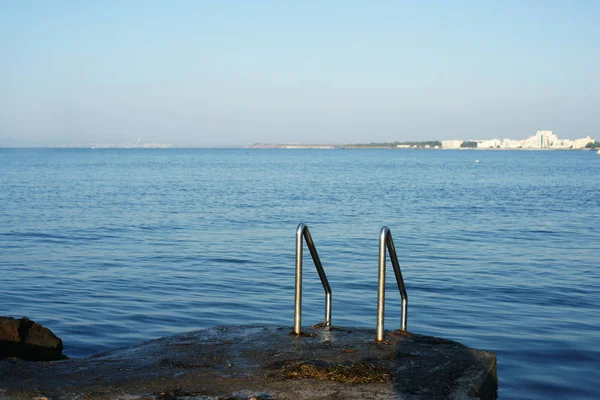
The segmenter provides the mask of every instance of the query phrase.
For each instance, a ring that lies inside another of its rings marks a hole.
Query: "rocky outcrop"
[[[25,317],[17,319],[10,317],[0,317],[0,358],[15,357],[31,361],[47,361],[64,359],[68,358],[62,354],[63,348],[62,340],[55,335],[50,329],[44,327]]]
[[[75,358],[59,362],[33,363],[20,360],[0,360],[0,399],[27,400],[44,398],[67,400],[93,399],[98,400],[129,399],[163,400],[204,399],[222,400],[275,399],[281,400],[326,399],[494,400],[497,390],[496,357],[494,353],[472,349],[453,341],[399,331],[388,333],[384,342],[373,342],[377,332],[371,329],[314,326],[300,336],[290,335],[291,327],[261,326],[216,327],[215,328],[159,339],[86,358]]]

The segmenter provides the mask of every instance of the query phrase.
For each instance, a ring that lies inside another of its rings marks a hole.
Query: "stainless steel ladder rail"
[[[385,296],[385,283],[386,261],[386,247],[387,247],[402,300],[401,330],[406,332],[407,326],[407,315],[408,299],[395,248],[393,241],[391,232],[387,226],[383,226],[380,232],[379,241],[379,263],[378,286],[377,317],[377,332],[376,341],[381,342],[384,338],[384,318]]]
[[[305,240],[318,273],[326,295],[325,316],[325,325],[330,327],[331,321],[331,289],[326,276],[308,227],[304,223],[300,223],[297,228],[296,235],[296,258],[295,281],[295,297],[294,320],[294,333],[298,335],[301,333],[302,288],[302,275],[303,253],[303,237]]]

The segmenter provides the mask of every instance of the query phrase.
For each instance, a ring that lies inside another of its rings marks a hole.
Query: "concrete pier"
[[[164,400],[185,399],[472,399],[495,399],[497,390],[496,357],[492,352],[471,349],[457,342],[404,332],[388,332],[384,342],[374,343],[375,329],[323,328],[307,328],[302,336],[290,335],[291,327],[259,326],[233,326],[213,328],[160,339],[86,358],[46,362],[30,362],[17,359],[0,360],[0,399],[132,399]]]

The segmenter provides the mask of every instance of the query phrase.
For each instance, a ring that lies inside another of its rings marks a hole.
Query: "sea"
[[[376,328],[378,241],[380,229],[387,225],[393,236],[408,295],[408,331],[455,340],[468,346],[497,352],[500,399],[597,399],[600,372],[600,156],[591,151],[503,151],[398,149],[0,149],[0,316],[27,317],[53,330],[63,341],[68,357],[83,357],[161,337],[220,325],[265,324],[293,327],[295,248],[296,227],[302,222],[308,225],[333,292],[332,323],[338,326]],[[324,292],[309,254],[305,248],[303,306],[304,328],[324,320]],[[389,331],[400,327],[400,295],[388,261],[385,328]]]

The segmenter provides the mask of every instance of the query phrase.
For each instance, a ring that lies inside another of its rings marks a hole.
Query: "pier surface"
[[[151,341],[86,358],[47,362],[34,362],[17,359],[0,360],[0,399],[130,399],[186,400],[197,399],[417,399],[495,399],[497,390],[496,357],[492,352],[471,349],[454,341],[397,331],[388,333],[384,342],[374,343],[375,329],[322,328],[307,328],[302,336],[290,335],[290,327],[260,326],[233,326],[207,329]]]

